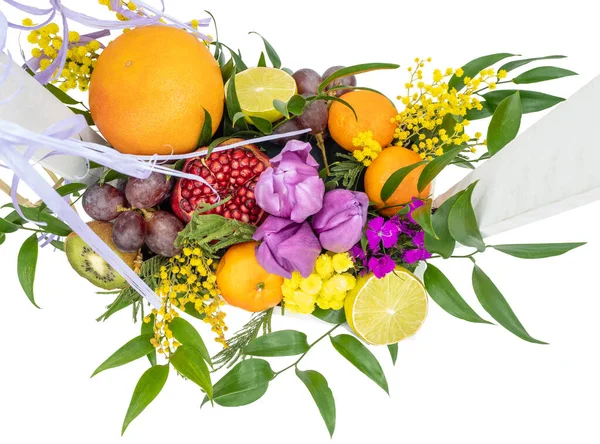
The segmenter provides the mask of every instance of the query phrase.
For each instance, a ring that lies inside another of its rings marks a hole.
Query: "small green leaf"
[[[437,235],[437,239],[429,234],[425,233],[425,248],[431,253],[436,253],[446,259],[450,257],[454,251],[456,242],[449,231],[448,220],[451,209],[463,192],[462,191],[447,199],[435,212],[432,216],[432,224],[434,231]]]
[[[387,346],[392,360],[393,365],[395,365],[397,360],[398,352],[398,345],[397,343],[395,344],[390,344]]]
[[[0,233],[0,245],[1,245],[5,242],[6,238],[6,237],[5,233]]]
[[[233,50],[229,47],[221,42],[220,44],[229,50],[231,56],[235,63],[235,67],[237,72],[241,72],[247,69],[248,69],[247,65],[244,63],[240,55]]]
[[[246,115],[245,113],[240,111],[235,114],[232,121],[232,126],[235,126],[238,121],[242,119],[242,120],[245,119]]]
[[[198,350],[192,346],[186,345],[180,345],[177,349],[171,356],[169,360],[171,364],[179,373],[196,384],[205,391],[210,400],[213,396],[213,389],[211,381],[210,372],[206,364],[204,359]]]
[[[210,143],[213,134],[212,127],[212,119],[210,113],[204,108],[204,120],[200,135],[197,144],[198,147],[204,147]]]
[[[385,392],[389,394],[387,381],[383,371],[379,363],[373,354],[357,339],[353,336],[345,334],[341,334],[330,338],[332,344],[335,349],[359,370],[381,387]]]
[[[493,156],[517,136],[519,131],[522,115],[522,107],[519,92],[516,93],[506,98],[499,104],[494,113],[488,128],[487,137],[487,144],[488,152]]]
[[[306,334],[298,331],[290,330],[282,330],[258,337],[251,342],[243,349],[243,353],[247,355],[267,357],[288,356],[292,356],[304,353],[308,351],[309,347]]]
[[[35,234],[26,239],[21,248],[18,255],[17,270],[18,278],[22,288],[28,298],[35,307],[40,308],[35,302],[33,290],[34,288],[34,282],[38,257],[38,244],[37,235]]]
[[[257,64],[257,67],[266,67],[266,61],[264,53],[265,52],[261,52],[261,54],[259,60]]]
[[[272,134],[273,130],[273,126],[272,123],[265,119],[254,116],[250,116],[250,120],[251,120],[253,125],[263,134],[268,135]]]
[[[563,55],[552,55],[550,56],[531,58],[522,59],[514,61],[509,62],[500,67],[498,71],[505,70],[507,73],[522,66],[535,61],[551,59],[561,59],[567,57]]]
[[[424,273],[424,284],[427,291],[430,296],[440,307],[453,316],[466,321],[476,323],[485,323],[490,324],[490,322],[483,319],[470,307],[457,291],[453,285],[439,269],[428,262],[427,267]]]
[[[69,106],[68,107],[73,113],[84,116],[85,119],[87,124],[90,126],[96,125],[95,124],[92,117],[90,112],[85,110],[81,110],[77,108]]]
[[[586,244],[584,243],[560,243],[538,244],[510,244],[489,246],[495,249],[506,254],[519,258],[526,259],[537,259],[558,256]]]
[[[154,336],[151,334],[145,334],[132,339],[120,348],[108,358],[95,370],[91,376],[92,377],[105,370],[121,366],[145,356],[152,352],[154,347],[149,340]]]
[[[235,73],[229,80],[227,85],[226,98],[226,103],[227,113],[229,118],[232,122],[231,126],[237,129],[242,130],[247,130],[248,128],[245,120],[242,120],[241,124],[237,128],[236,126],[237,120],[239,120],[239,115],[242,111],[241,108],[236,91],[235,78]]]
[[[541,82],[575,75],[579,74],[569,70],[557,67],[548,66],[544,66],[531,69],[519,75],[512,80],[514,84],[528,84]]]
[[[230,58],[227,62],[227,63],[222,66],[221,67],[221,72],[223,80],[225,84],[231,77],[234,71],[235,67],[233,58]]]
[[[478,120],[487,118],[492,116],[494,110],[489,107],[486,101],[480,102],[482,106],[481,110],[474,108],[466,112],[465,118],[470,121]]]
[[[35,223],[40,222],[47,223],[43,226],[40,226],[42,230],[48,233],[55,234],[58,236],[68,236],[72,231],[68,225],[50,214],[46,211],[40,211],[40,208],[33,208],[21,206],[21,209],[26,218],[27,218]]]
[[[302,114],[305,108],[307,101],[303,96],[296,94],[290,98],[287,104],[287,109],[293,114],[297,116]]]
[[[19,228],[19,226],[2,218],[0,218],[0,233],[9,233],[16,232]]]
[[[196,349],[207,363],[212,366],[212,363],[210,355],[201,336],[191,323],[180,317],[176,317],[170,322],[169,327],[172,332],[174,337],[182,344]],[[186,313],[188,312],[186,306]]]
[[[380,195],[382,202],[384,202],[390,198],[394,193],[398,187],[402,182],[414,169],[423,164],[427,162],[422,161],[411,165],[401,168],[393,173],[386,181],[382,188]]]
[[[151,321],[147,323],[142,320],[141,324],[140,333],[142,335],[154,335],[154,327],[155,315],[151,314],[148,316]],[[153,366],[157,365],[157,354],[155,349],[147,355],[147,357],[152,367]]]
[[[134,390],[122,427],[122,436],[128,426],[158,395],[164,386],[168,378],[169,370],[169,365],[163,365],[157,366],[155,365],[144,372],[137,384]]]
[[[67,196],[78,192],[86,189],[89,185],[81,183],[69,183],[71,184],[64,185],[55,190],[61,196]]]
[[[455,88],[458,92],[465,86],[463,78],[468,77],[474,77],[482,70],[506,58],[516,56],[515,54],[505,53],[498,53],[477,58],[469,62],[462,67],[464,74],[460,77],[453,75],[448,84],[448,90]]]
[[[319,94],[323,92],[328,85],[336,79],[348,76],[376,70],[387,69],[397,69],[401,65],[386,63],[366,63],[342,68],[336,71],[323,80],[318,89]]]
[[[336,411],[334,398],[331,390],[328,385],[327,381],[321,373],[313,370],[301,371],[296,367],[295,372],[298,377],[304,384],[307,388],[316,404],[329,432],[330,436],[332,437],[335,429],[336,417]]]
[[[69,96],[69,95],[50,83],[44,85],[45,88],[64,104],[71,105],[75,105],[81,103]]]
[[[281,113],[287,120],[291,117],[287,108],[287,103],[277,99],[273,99],[273,105],[275,109]]]
[[[412,216],[416,223],[428,234],[436,239],[439,239],[433,228],[432,223],[432,217],[431,213],[432,201],[431,199],[427,199],[423,205],[413,210]]]
[[[487,93],[483,95],[490,110],[495,110],[500,103],[506,98],[518,92],[519,94],[522,107],[522,113],[524,114],[536,112],[549,108],[565,100],[566,99],[534,91],[520,90],[495,90]]]
[[[342,324],[346,322],[345,312],[343,308],[338,310],[329,309],[325,310],[318,307],[316,307],[312,314],[314,316],[318,318],[323,321],[333,324]]]
[[[235,367],[226,374],[214,385],[213,398],[216,403],[222,406],[231,407],[243,406],[251,403],[257,400],[265,394],[268,388],[268,385],[275,375],[267,361],[253,358],[239,362]],[[205,397],[203,404],[207,402],[209,398]]]
[[[270,61],[274,68],[281,68],[281,61],[277,53],[270,43],[266,40],[263,36],[256,32],[251,32],[248,34],[255,34],[259,36],[263,40],[265,47],[266,51]]]
[[[451,208],[448,218],[448,223],[449,231],[454,239],[463,245],[473,247],[482,252],[486,249],[482,238],[471,202],[472,194],[477,181],[467,187]]]
[[[455,158],[459,154],[465,149],[461,146],[457,146],[444,153],[444,154],[430,161],[424,168],[419,177],[417,187],[419,192],[423,191],[439,174],[442,170],[448,166]]]
[[[358,122],[358,117],[355,110],[354,109],[348,102],[341,98],[335,96],[325,95],[317,95],[319,96],[315,96],[314,100],[319,100],[332,101],[340,103],[347,107],[352,111],[355,118]]]
[[[508,303],[499,290],[485,273],[475,264],[472,276],[473,287],[476,295],[482,306],[498,323],[517,336],[522,339],[529,342],[541,344],[546,344],[546,343],[533,338],[527,332],[516,316]]]

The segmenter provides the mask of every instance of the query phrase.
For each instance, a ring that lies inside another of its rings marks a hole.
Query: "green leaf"
[[[227,63],[220,67],[223,80],[225,84],[231,77],[234,71],[235,67],[233,58],[230,58],[227,62]]]
[[[277,53],[270,43],[266,40],[263,36],[256,32],[251,32],[248,34],[255,34],[259,36],[263,40],[265,47],[266,51],[270,61],[274,68],[281,68],[281,61]]]
[[[68,236],[72,231],[69,226],[46,211],[40,211],[40,208],[33,208],[21,206],[21,209],[26,218],[27,218],[35,223],[40,222],[46,223],[46,226],[39,226],[43,231],[60,236]]]
[[[307,100],[303,96],[296,94],[290,98],[287,104],[287,109],[293,114],[297,116],[302,114],[305,108]]]
[[[358,117],[353,107],[346,101],[345,100],[335,96],[325,95],[318,95],[312,100],[319,100],[332,101],[340,103],[347,107],[352,111],[355,118],[358,122]]]
[[[327,381],[321,373],[313,370],[301,371],[296,367],[295,372],[299,379],[305,384],[317,406],[331,437],[332,437],[335,429],[336,417],[336,411],[334,398],[331,390],[328,385]]]
[[[120,348],[108,358],[95,370],[91,376],[92,377],[105,370],[121,366],[145,356],[152,352],[154,350],[154,346],[150,343],[150,339],[154,336],[151,334],[145,334],[132,339]]]
[[[17,275],[22,288],[28,298],[35,307],[40,308],[35,302],[33,288],[34,290],[34,282],[38,257],[38,244],[37,235],[35,234],[26,239],[19,251],[17,266]]]
[[[54,240],[49,243],[57,249],[64,252],[65,251],[64,246],[64,242],[62,241]]]
[[[342,324],[346,322],[345,310],[343,308],[338,310],[329,309],[325,310],[318,307],[316,307],[312,314],[314,316],[318,318],[323,321],[333,324]]]
[[[390,198],[394,193],[398,187],[406,177],[411,172],[416,168],[421,165],[427,162],[421,161],[411,165],[401,168],[393,173],[386,181],[382,188],[380,195],[382,202],[384,202]]]
[[[235,63],[236,70],[237,72],[241,72],[247,69],[248,69],[247,65],[244,63],[240,55],[226,45],[222,43],[219,44],[223,46],[229,50],[231,56]]]
[[[251,342],[243,349],[243,353],[247,355],[267,357],[292,356],[304,353],[308,351],[309,347],[306,334],[298,331],[290,330],[282,330],[258,337]]]
[[[440,307],[453,316],[466,321],[476,323],[485,323],[490,324],[490,322],[483,319],[470,307],[457,291],[453,285],[439,269],[428,262],[427,267],[424,273],[424,284],[427,291],[430,296]]]
[[[486,101],[481,101],[482,109],[478,110],[475,108],[467,111],[465,118],[470,121],[478,120],[487,118],[493,116],[493,109],[490,109]]]
[[[95,124],[92,117],[90,112],[88,111],[79,109],[74,107],[68,106],[69,109],[74,113],[79,115],[83,115],[88,125],[91,126],[95,125]]]
[[[392,360],[393,365],[395,365],[397,360],[398,352],[398,345],[397,343],[395,344],[390,344],[387,346]]]
[[[498,53],[477,58],[469,62],[462,67],[464,74],[460,77],[453,75],[448,84],[448,90],[454,88],[459,92],[465,85],[463,79],[466,77],[474,77],[482,70],[506,58],[516,56],[515,54],[505,53]]]
[[[318,94],[322,93],[329,84],[336,79],[352,75],[376,70],[389,69],[397,69],[401,65],[386,63],[365,63],[342,68],[336,71],[323,80],[318,89]]]
[[[172,332],[174,337],[182,344],[196,349],[207,363],[212,366],[212,363],[210,355],[201,336],[191,323],[180,317],[176,317],[170,322],[169,327]],[[187,307],[186,312],[187,314]]]
[[[2,218],[0,218],[0,233],[9,233],[16,232],[19,228],[19,226]]]
[[[254,116],[250,116],[250,120],[251,120],[253,125],[256,126],[259,131],[263,134],[268,135],[272,134],[273,130],[273,126],[272,123],[265,119]]]
[[[5,242],[6,238],[6,235],[4,233],[0,233],[0,245],[1,245]]]
[[[463,245],[473,247],[482,252],[486,249],[482,238],[471,202],[472,193],[477,183],[476,181],[467,187],[451,208],[448,218],[448,223],[449,231],[454,239]]]
[[[78,192],[86,189],[89,185],[81,183],[69,183],[71,184],[64,185],[55,190],[61,196],[67,196]]]
[[[267,361],[253,358],[239,362],[235,367],[226,374],[214,385],[213,398],[216,403],[222,406],[231,407],[243,406],[251,403],[257,400],[266,393],[269,383],[275,375]],[[205,397],[203,404],[209,399]]]
[[[69,105],[75,105],[81,103],[69,96],[69,95],[50,83],[43,85],[47,90],[63,103]]]
[[[417,187],[419,192],[423,191],[439,174],[444,168],[450,164],[454,158],[464,150],[464,147],[460,146],[456,146],[428,163],[424,168],[419,177]]]
[[[516,316],[506,300],[498,289],[486,274],[475,264],[472,276],[473,287],[476,295],[482,306],[498,323],[517,336],[522,339],[529,342],[541,344],[546,344],[546,343],[533,338],[527,332]]]
[[[266,61],[264,53],[265,52],[261,52],[261,54],[259,60],[257,64],[257,67],[266,67]]]
[[[137,384],[134,390],[122,427],[122,436],[128,426],[157,396],[164,386],[168,378],[169,370],[169,365],[163,365],[157,366],[155,365],[144,372]]]
[[[538,244],[515,244],[495,245],[491,247],[501,252],[518,258],[527,259],[537,259],[558,256],[586,244],[584,243],[560,243]]]
[[[359,370],[381,387],[385,392],[389,394],[387,381],[379,363],[373,354],[357,339],[353,336],[346,334],[342,334],[330,338],[333,346],[336,350]]]
[[[122,179],[128,179],[128,176],[115,170],[108,169],[105,173],[100,180],[101,184],[106,183],[108,183],[115,180]]]
[[[273,99],[273,105],[275,109],[281,113],[287,120],[291,117],[287,108],[287,103],[277,99]]]
[[[550,56],[531,58],[522,59],[514,61],[509,62],[500,67],[498,71],[505,70],[507,73],[522,66],[535,61],[551,59],[561,59],[567,57],[563,55],[552,55]]]
[[[450,211],[455,203],[462,194],[462,191],[447,199],[435,212],[432,216],[432,224],[434,231],[437,235],[437,239],[429,234],[425,232],[425,248],[431,253],[436,253],[446,259],[450,257],[454,251],[456,243],[449,230],[448,222]]]
[[[142,320],[140,332],[141,335],[154,335],[154,327],[155,315],[151,313],[148,317],[150,318],[150,322],[147,323]],[[157,365],[157,354],[155,349],[147,355],[147,357],[152,367],[153,366]],[[174,318],[177,319],[179,318]]]
[[[432,201],[431,199],[427,199],[423,205],[413,210],[412,216],[416,223],[428,234],[436,239],[439,239],[433,228],[432,223],[432,217],[431,213]]]
[[[235,80],[235,73],[229,80],[227,85],[226,100],[226,106],[228,113],[229,118],[232,122],[232,127],[236,127],[236,123],[239,118],[238,114],[242,112],[241,108],[236,91]],[[242,123],[235,129],[245,130],[249,129],[245,120],[242,120]]]
[[[522,115],[522,107],[519,92],[505,98],[498,106],[493,115],[488,128],[487,137],[487,144],[488,152],[493,156],[517,136],[519,131]]]
[[[240,111],[234,115],[234,116],[232,120],[232,126],[235,126],[238,121],[242,119],[245,119],[246,115],[244,112]]]
[[[506,98],[518,92],[519,92],[522,107],[522,111],[524,114],[536,112],[549,108],[565,100],[566,99],[534,91],[520,90],[499,90],[489,92],[483,95],[486,101],[487,105],[491,110],[495,110],[500,103]]]
[[[210,142],[213,134],[212,127],[212,119],[210,113],[204,108],[204,121],[199,138],[197,144],[198,147],[203,147],[207,146]]]
[[[211,381],[210,372],[206,364],[204,359],[198,350],[192,346],[186,345],[180,345],[177,349],[171,356],[169,360],[171,364],[179,373],[196,384],[204,390],[210,400],[213,396],[213,389]]]
[[[541,82],[575,75],[579,74],[569,70],[557,67],[547,66],[537,67],[527,71],[519,75],[512,80],[514,84],[528,84]]]

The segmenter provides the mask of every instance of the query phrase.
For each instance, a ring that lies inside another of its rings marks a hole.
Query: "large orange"
[[[205,45],[190,33],[172,26],[149,26],[135,29],[123,34],[110,43],[100,56],[92,74],[89,93],[91,113],[98,128],[112,146],[123,153],[147,155],[191,152],[196,146],[204,121],[204,108],[211,116],[213,134],[218,127],[222,117],[224,102],[224,88],[219,66]]]
[[[352,140],[361,132],[371,131],[375,140],[384,148],[392,142],[397,124],[390,122],[397,114],[397,110],[387,97],[371,91],[359,90],[344,94],[341,98],[353,107],[356,113],[356,117],[349,107],[339,102],[334,102],[331,106],[329,112],[328,126],[331,137],[342,147],[350,152],[355,150]]]
[[[282,291],[283,277],[269,273],[258,263],[255,253],[258,242],[247,242],[231,246],[223,256],[216,271],[217,285],[225,301],[231,305],[253,312],[263,311],[277,305],[283,298]]]
[[[419,195],[417,187],[418,180],[425,165],[418,166],[407,175],[390,198],[383,203],[380,196],[382,188],[387,180],[393,173],[401,168],[414,164],[422,160],[419,155],[412,150],[396,146],[385,148],[366,170],[364,181],[365,190],[371,202],[375,202],[380,214],[387,216],[391,216],[398,212],[402,207],[400,205],[405,204],[411,201],[413,197],[427,197],[430,193],[430,183]],[[396,207],[381,209],[379,208],[396,205]]]

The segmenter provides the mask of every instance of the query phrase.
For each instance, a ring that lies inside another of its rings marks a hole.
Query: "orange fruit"
[[[364,180],[365,190],[371,202],[375,202],[379,213],[385,216],[391,216],[398,212],[402,207],[400,205],[408,203],[415,197],[427,197],[430,193],[431,183],[419,194],[417,184],[421,173],[425,165],[418,166],[407,175],[390,198],[383,203],[380,196],[382,188],[389,177],[395,172],[401,168],[420,162],[422,160],[419,155],[412,150],[397,146],[393,146],[384,149],[366,170]],[[382,209],[380,208],[393,205],[399,205],[391,208]]]
[[[282,289],[283,277],[269,273],[258,263],[255,253],[258,242],[247,242],[231,246],[223,256],[216,271],[216,283],[223,297],[228,304],[253,312],[259,312],[276,306],[283,298]]]
[[[120,36],[111,42],[99,57],[91,78],[89,96],[91,114],[98,128],[110,144],[122,153],[143,155],[181,153],[191,152],[196,147],[204,122],[204,108],[210,113],[213,134],[218,127],[222,117],[224,102],[224,87],[219,67],[213,56],[203,43],[190,33],[172,26],[148,26],[134,29]]]
[[[352,140],[361,132],[372,131],[373,137],[382,147],[386,147],[392,142],[397,124],[390,122],[397,114],[397,110],[387,97],[377,93],[369,91],[357,90],[345,94],[340,97],[354,108],[358,121],[350,108],[342,103],[334,101],[329,110],[328,128],[331,136],[340,146],[349,151],[355,150]]]

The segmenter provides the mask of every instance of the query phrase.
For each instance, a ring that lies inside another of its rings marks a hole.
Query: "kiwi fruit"
[[[127,283],[125,279],[119,274],[100,256],[86,244],[80,236],[75,233],[71,233],[67,238],[65,242],[65,251],[69,262],[75,271],[90,282],[98,287],[108,290],[118,289],[124,287]],[[112,229],[113,225],[109,222],[94,221],[87,224],[115,253],[117,253],[126,264],[133,268],[137,256],[137,252],[131,253],[124,253],[119,251],[114,244],[112,240]]]

